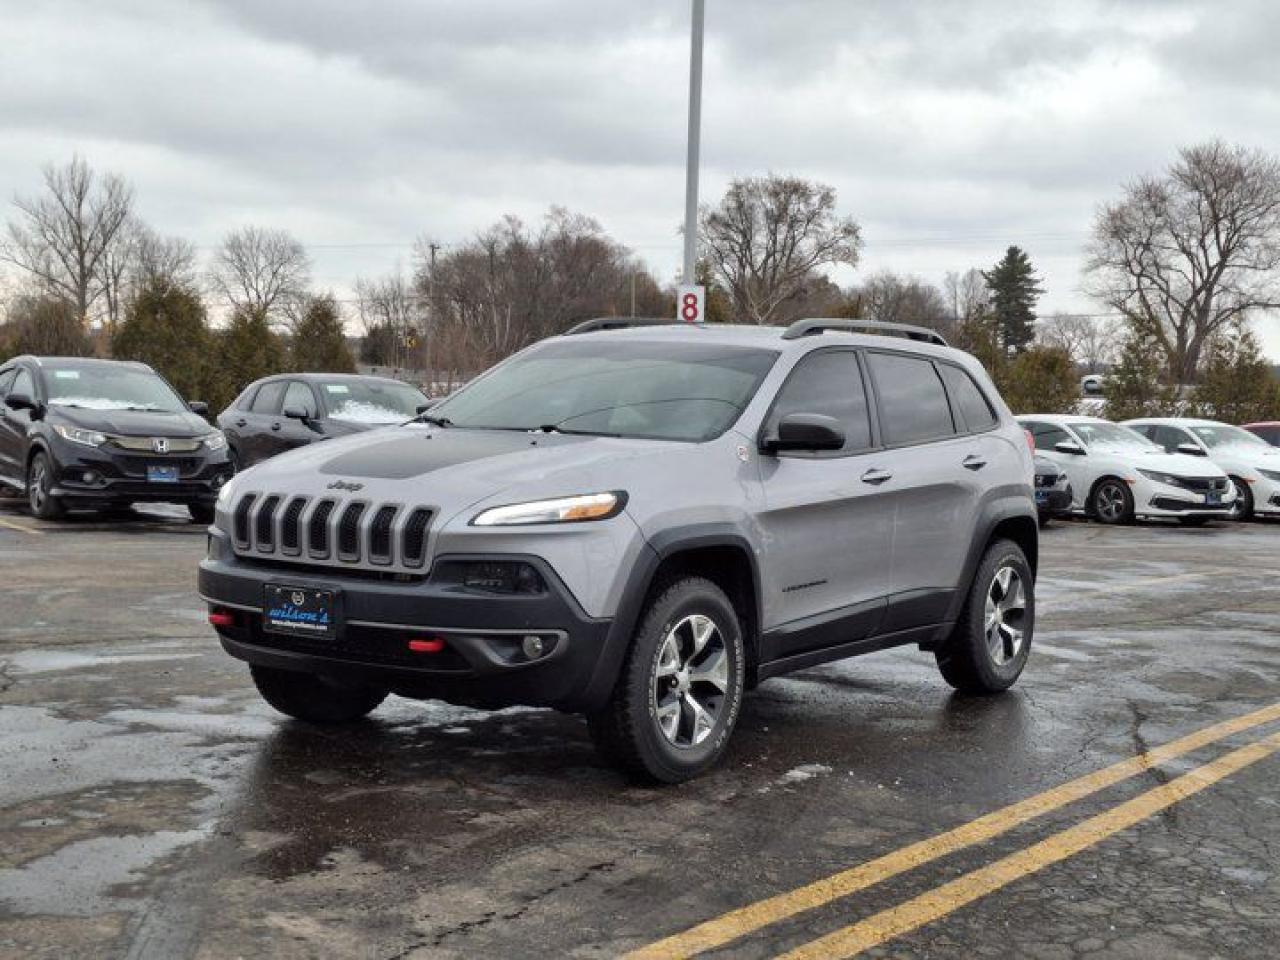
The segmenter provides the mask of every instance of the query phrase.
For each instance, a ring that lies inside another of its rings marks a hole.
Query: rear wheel
[[[1094,489],[1090,505],[1093,516],[1101,522],[1114,525],[1131,523],[1134,518],[1134,504],[1132,494],[1127,484],[1115,478],[1106,478],[1099,482]]]
[[[351,722],[367,715],[379,706],[389,693],[384,689],[358,684],[345,683],[318,675],[256,666],[251,666],[253,680],[260,694],[275,709],[291,717],[315,724],[337,724]]]
[[[1252,492],[1248,484],[1241,478],[1231,476],[1231,480],[1237,493],[1237,497],[1232,508],[1231,517],[1236,520],[1245,521],[1252,519],[1254,515],[1254,500]]]
[[[744,689],[745,662],[742,633],[736,610],[720,588],[704,578],[691,576],[669,583],[648,603],[609,703],[600,711],[588,716],[589,731],[603,757],[638,779],[669,783],[682,782],[703,773],[719,759],[736,724]]]
[[[936,655],[940,671],[947,682],[962,692],[976,694],[993,694],[1007,689],[1018,679],[1027,661],[1034,630],[1034,581],[1028,562],[1020,547],[1011,541],[999,539],[989,547],[980,563],[956,626]]]
[[[38,452],[32,460],[27,474],[27,496],[31,513],[39,519],[52,520],[62,517],[65,512],[62,502],[51,493],[53,482],[53,471],[52,464],[46,453]]]

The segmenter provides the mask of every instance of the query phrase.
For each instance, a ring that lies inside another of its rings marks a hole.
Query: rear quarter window
[[[966,428],[972,432],[987,430],[995,426],[997,422],[997,416],[986,395],[968,373],[958,367],[947,364],[939,364],[939,369]]]

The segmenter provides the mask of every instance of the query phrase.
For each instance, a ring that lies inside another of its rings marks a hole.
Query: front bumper
[[[56,473],[51,494],[64,501],[73,501],[78,505],[141,502],[195,503],[213,504],[220,488],[233,474],[226,450],[212,451],[202,450],[170,456],[141,454],[90,447],[56,439],[53,451]],[[177,481],[156,481],[148,479],[148,466],[176,467]]]
[[[1236,495],[1235,489],[1229,486],[1217,503],[1208,502],[1206,493],[1154,482],[1146,481],[1135,485],[1133,489],[1136,514],[1146,517],[1230,517],[1234,510]]]
[[[1069,484],[1062,488],[1054,487],[1044,488],[1038,487],[1035,491],[1037,511],[1041,517],[1062,516],[1072,512],[1073,492]]]
[[[410,577],[264,563],[234,556],[221,530],[210,532],[210,555],[199,565],[198,590],[211,609],[232,614],[233,623],[216,628],[225,651],[254,665],[362,679],[408,697],[490,708],[520,705],[549,706],[576,711],[598,708],[611,688],[606,651],[615,640],[614,620],[589,618],[546,562],[533,556],[444,556],[434,559],[429,576]],[[335,636],[325,639],[272,633],[263,628],[264,593],[268,584],[333,591],[335,598]],[[537,570],[546,588],[537,594],[497,594],[467,587],[458,573],[466,563],[499,561],[525,563]],[[531,661],[521,646],[525,636],[541,637],[546,652]],[[409,640],[443,640],[443,649],[435,653],[410,651]]]

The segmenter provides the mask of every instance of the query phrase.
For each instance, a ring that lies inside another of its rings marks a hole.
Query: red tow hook
[[[228,628],[232,628],[236,626],[236,615],[232,612],[219,609],[209,611],[208,620],[209,624],[215,627]]]
[[[429,638],[425,639],[413,639],[408,642],[408,649],[413,652],[433,654],[442,652],[445,648],[445,641],[438,638]]]

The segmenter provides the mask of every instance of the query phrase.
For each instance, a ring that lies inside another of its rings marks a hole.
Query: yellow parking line
[[[813,941],[784,955],[782,960],[825,960],[850,957],[938,919],[1009,884],[1077,854],[1244,769],[1280,750],[1280,733],[1238,749],[1046,839],[898,905]]]
[[[44,531],[21,524],[15,521],[0,517],[0,527],[6,528],[31,535],[38,536],[42,536]]]
[[[734,910],[626,955],[632,960],[668,960],[686,957],[721,946],[771,924],[821,906],[978,843],[987,841],[1035,818],[1093,794],[1166,761],[1171,760],[1245,730],[1280,719],[1280,702],[1231,720],[1224,721],[990,813],[948,831],[806,885]]]

